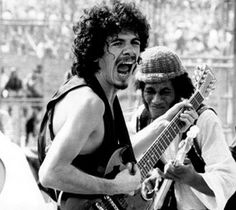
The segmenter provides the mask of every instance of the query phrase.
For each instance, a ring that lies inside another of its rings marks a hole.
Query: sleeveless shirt
[[[54,95],[50,101],[48,102],[46,112],[42,121],[38,141],[38,147],[39,159],[41,164],[46,155],[46,141],[47,143],[46,135],[47,123],[49,129],[50,137],[49,141],[53,141],[55,135],[54,135],[52,122],[54,109],[56,104],[62,99],[71,91],[75,89],[80,88],[84,86],[88,86],[101,98],[105,105],[105,111],[103,116],[104,126],[104,138],[103,142],[99,148],[94,152],[90,154],[82,155],[78,154],[74,160],[72,161],[72,165],[79,169],[84,171],[89,174],[100,177],[103,177],[105,172],[105,168],[111,156],[116,149],[127,145],[131,147],[129,136],[123,115],[119,102],[118,98],[116,97],[113,104],[114,118],[113,118],[110,106],[103,90],[99,83],[95,77],[92,78],[87,82],[77,76],[73,76],[73,77],[60,87],[58,91]],[[135,161],[135,160],[132,148],[128,151],[130,151],[126,158],[125,162],[131,161]],[[54,198],[50,195],[54,200]]]

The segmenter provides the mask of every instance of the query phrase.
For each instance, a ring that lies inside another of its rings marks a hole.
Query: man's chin
[[[152,119],[155,119],[159,117],[165,113],[164,111],[160,112],[156,113],[158,112],[152,113],[151,112]]]
[[[115,85],[114,85],[116,89],[123,90],[127,88],[128,86],[128,84],[118,84],[120,85],[117,84]]]

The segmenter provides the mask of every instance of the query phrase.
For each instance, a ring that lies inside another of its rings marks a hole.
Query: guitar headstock
[[[216,80],[215,76],[212,71],[207,64],[202,66],[198,66],[194,73],[194,75],[193,79],[195,84],[194,84],[196,89],[201,93],[204,98],[208,96],[213,89],[214,91],[215,87]]]

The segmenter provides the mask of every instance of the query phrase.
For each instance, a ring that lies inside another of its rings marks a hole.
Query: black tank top
[[[123,115],[119,102],[118,98],[116,97],[113,104],[114,118],[113,118],[109,103],[103,90],[96,78],[92,78],[87,82],[77,76],[73,76],[73,77],[60,87],[58,91],[54,95],[47,105],[46,113],[45,113],[40,129],[38,141],[38,147],[39,159],[41,164],[46,155],[46,143],[54,140],[55,135],[54,135],[52,122],[54,109],[56,104],[67,94],[71,91],[75,89],[80,88],[84,86],[88,86],[101,98],[105,105],[105,110],[103,118],[104,124],[104,138],[103,142],[99,148],[94,152],[90,154],[82,155],[78,154],[72,163],[75,167],[88,173],[95,176],[102,177],[104,176],[106,166],[111,156],[116,149],[127,145],[131,147],[129,136]],[[132,148],[131,150],[127,150],[129,154],[126,154],[126,158],[125,162],[132,161],[136,162]],[[47,124],[49,129],[50,139],[49,141],[45,139],[46,137]]]

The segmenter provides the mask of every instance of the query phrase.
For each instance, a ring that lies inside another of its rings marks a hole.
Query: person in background
[[[221,123],[214,110],[203,104],[202,103],[197,111],[199,115],[196,124],[200,131],[194,141],[193,147],[189,152],[185,161],[183,164],[179,163],[174,164],[175,156],[178,150],[179,143],[184,136],[179,134],[169,146],[156,165],[157,168],[153,170],[150,177],[145,180],[142,186],[142,192],[145,198],[154,188],[154,184],[159,184],[160,177],[173,180],[174,182],[168,194],[162,207],[163,210],[186,209],[202,210],[205,209],[223,210],[227,201],[236,189],[236,165],[232,157],[226,142]],[[142,63],[138,68],[136,75],[136,87],[141,90],[141,94],[143,103],[134,117],[137,132],[143,129],[156,119],[164,114],[183,98],[188,99],[193,95],[195,89],[189,76],[180,59],[177,54],[168,48],[162,46],[158,46],[147,49],[142,55]],[[158,209],[154,204],[153,209]],[[155,200],[155,195],[153,205]]]
[[[17,210],[21,209],[28,210],[52,210],[56,208],[50,204],[45,202],[43,197],[32,174],[23,151],[17,144],[10,142],[12,141],[8,138],[0,131],[0,209],[5,210]]]
[[[6,136],[11,139],[12,139],[13,134],[13,130],[12,121],[11,117],[8,111],[9,110],[5,110],[7,109],[3,107],[0,110],[0,131]]]
[[[3,97],[3,91],[5,87],[7,82],[8,82],[9,78],[8,74],[6,72],[4,67],[1,67],[0,80],[0,89],[1,97]]]
[[[42,98],[43,96],[43,85],[42,65],[37,65],[35,70],[34,68],[33,71],[27,76],[25,82],[24,80],[25,86],[26,97],[31,98]]]
[[[113,0],[111,4],[100,4],[86,10],[74,27],[75,36],[73,50],[75,58],[72,68],[72,77],[57,92],[47,106],[39,134],[39,156],[42,163],[39,172],[39,180],[44,187],[56,190],[53,198],[59,203],[61,209],[71,210],[84,209],[89,209],[95,206],[104,204],[101,194],[110,196],[120,194],[132,194],[140,187],[141,175],[139,169],[135,163],[135,159],[144,151],[160,132],[164,126],[164,122],[168,121],[183,107],[191,107],[188,103],[184,102],[177,105],[163,116],[156,120],[136,136],[136,146],[132,148],[127,129],[116,91],[126,89],[133,72],[140,60],[140,53],[147,47],[149,34],[149,25],[146,19],[134,3],[127,3]],[[130,149],[124,151],[125,155],[124,159],[125,167],[109,178],[104,175],[109,160],[114,152],[128,144]],[[187,110],[179,117],[184,123],[183,131],[191,125],[197,117],[193,110]],[[101,198],[101,202],[97,203],[93,198]],[[47,138],[50,145],[45,146]],[[109,203],[114,204],[110,199]]]
[[[40,120],[39,118],[41,117],[40,115],[41,107],[37,106],[31,106],[31,111],[30,109],[31,114],[30,115],[26,121],[25,126],[25,134],[26,136],[25,141],[25,145],[26,147],[29,143],[31,141],[35,142],[36,141],[36,137],[38,132],[38,127],[37,125],[39,124]],[[35,145],[34,142],[33,145]]]
[[[7,91],[7,93],[4,93],[2,94],[7,96],[5,97],[22,97],[23,95],[23,87],[22,80],[18,75],[17,68],[13,67],[12,66],[10,74],[9,79],[6,84],[4,90],[5,91]]]

